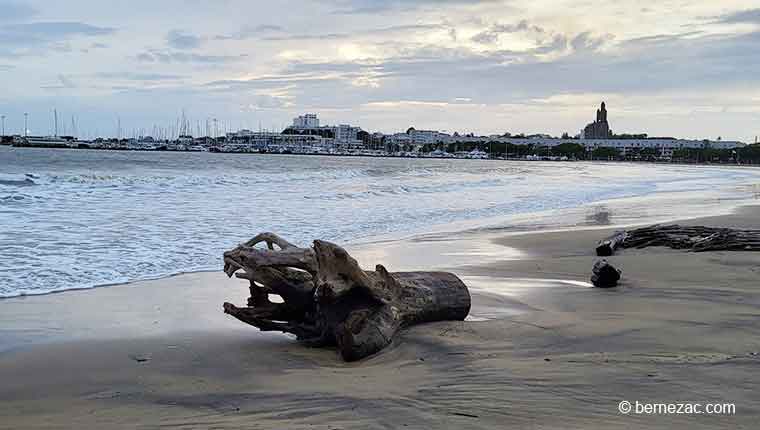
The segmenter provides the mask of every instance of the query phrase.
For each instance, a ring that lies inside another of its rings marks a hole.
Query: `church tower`
[[[584,139],[607,139],[613,137],[607,119],[606,103],[602,101],[600,109],[596,110],[596,120],[585,127],[581,134]]]

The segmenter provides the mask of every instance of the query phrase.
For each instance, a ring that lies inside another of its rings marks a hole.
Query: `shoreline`
[[[571,226],[556,228],[521,229],[513,226],[476,227],[462,230],[440,230],[399,236],[383,235],[342,244],[364,266],[369,267],[378,256],[375,250],[381,248],[407,249],[421,243],[427,247],[435,247],[430,243],[445,243],[447,247],[452,242],[466,242],[473,239],[483,242],[494,242],[500,258],[499,262],[529,259],[533,251],[531,247],[524,245],[529,237],[551,237],[555,235],[577,234],[583,236],[599,236],[592,245],[597,241],[619,230],[651,225],[653,223],[643,221],[631,224],[586,226],[581,227]],[[68,293],[80,293],[114,287],[118,288],[167,281],[188,276],[215,274],[223,273],[218,269],[200,269],[155,276],[123,282],[111,282],[88,287],[80,287],[34,294],[21,294],[16,296],[0,297],[0,305],[15,300],[23,300],[41,297],[62,295]],[[745,202],[726,210],[724,213],[660,221],[659,224],[677,223],[687,225],[721,223],[720,226],[741,228],[747,226],[746,222],[731,222],[732,219],[743,219],[740,213],[760,212],[760,203]],[[462,269],[480,267],[469,263],[453,263],[449,253],[448,263],[439,265],[440,269]],[[389,259],[386,252],[384,264],[403,267],[405,258]],[[509,246],[511,238],[517,238],[520,249]],[[420,263],[414,262],[411,266],[420,267]],[[594,245],[587,248],[593,251]]]
[[[760,359],[760,330],[755,323],[760,300],[757,282],[760,252],[687,253],[664,249],[626,250],[611,258],[624,272],[620,287],[608,291],[587,287],[596,242],[608,232],[596,229],[509,235],[471,232],[459,237],[438,237],[349,249],[362,263],[384,263],[393,271],[427,267],[416,259],[424,253],[441,268],[455,272],[472,288],[474,318],[464,322],[443,322],[412,327],[384,352],[357,363],[342,363],[334,350],[306,348],[285,335],[261,333],[222,314],[221,302],[243,303],[248,293],[243,282],[212,272],[71,293],[0,301],[2,346],[23,338],[37,340],[0,352],[0,428],[46,428],[52,421],[63,427],[150,428],[162,425],[189,428],[236,428],[254,424],[261,428],[492,428],[506,425],[575,428],[634,426],[638,428],[678,428],[751,427],[760,416],[757,369]],[[616,410],[620,400],[662,402],[735,402],[738,413],[732,416],[626,416]],[[760,206],[745,206],[733,214],[683,222],[757,228]]]
[[[132,148],[98,148],[90,147],[86,148],[53,146],[19,146],[6,144],[1,146],[24,149],[45,149],[105,151],[124,152],[169,153],[193,153],[255,155],[307,156],[342,157],[380,158],[399,159],[420,159],[443,160],[465,160],[543,162],[579,162],[602,163],[623,163],[657,165],[672,165],[716,167],[760,167],[759,163],[746,163],[679,161],[660,161],[632,160],[624,159],[620,160],[610,159],[552,159],[548,157],[537,156],[537,158],[515,157],[489,157],[483,158],[420,156],[398,155],[389,154],[385,155],[342,153],[331,154],[327,153],[262,152],[208,151],[178,150],[167,150]]]
[[[758,163],[747,163],[704,161],[692,161],[680,160],[680,161],[617,159],[575,159],[571,158],[561,159],[557,156],[548,156],[534,155],[536,158],[520,157],[471,157],[416,155],[405,155],[401,153],[371,154],[343,153],[304,152],[264,152],[258,151],[254,152],[234,151],[201,151],[173,149],[114,148],[81,147],[50,145],[24,145],[0,144],[2,146],[25,149],[58,149],[88,151],[142,152],[155,152],[159,153],[172,152],[183,153],[216,154],[263,155],[298,155],[315,157],[350,157],[383,158],[419,159],[438,160],[525,161],[548,162],[579,162],[602,163],[623,163],[665,165],[703,166],[760,167]],[[481,142],[484,146],[487,142]]]
[[[535,212],[517,213],[508,215],[452,222],[431,226],[425,231],[378,234],[341,244],[351,250],[376,247],[382,245],[407,244],[438,237],[459,237],[484,234],[491,235],[512,235],[552,233],[579,230],[599,230],[631,228],[658,223],[669,223],[704,218],[704,214],[696,215],[697,208],[691,208],[695,212],[690,215],[673,215],[665,217],[646,217],[634,213],[634,220],[626,222],[603,221],[592,219],[599,214],[592,212],[597,208],[605,208],[605,216],[614,211],[611,207],[640,200],[644,201],[638,209],[645,209],[653,204],[645,201],[659,198],[678,197],[701,194],[701,191],[656,191],[647,194],[621,197],[585,203],[577,206]],[[7,300],[97,289],[167,279],[188,274],[215,272],[219,269],[210,268],[186,269],[166,274],[150,275],[123,281],[110,281],[90,286],[79,286],[57,290],[31,293],[27,292],[6,296],[0,296],[0,304]],[[733,202],[729,206],[721,205],[712,209],[710,216],[728,216],[744,207],[756,205],[751,197],[723,199]],[[562,218],[569,218],[575,221],[558,226],[554,220]],[[749,184],[734,184],[723,189],[735,189]],[[543,224],[534,220],[537,219],[548,220]],[[684,202],[679,202],[671,206],[682,206]],[[718,197],[718,204],[723,201]],[[587,217],[584,223],[583,216]]]

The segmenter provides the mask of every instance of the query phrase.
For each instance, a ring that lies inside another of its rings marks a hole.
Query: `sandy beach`
[[[759,289],[760,253],[723,252],[694,254],[659,248],[624,251],[610,260],[624,271],[621,286],[610,290],[592,289],[588,283],[595,243],[612,228],[516,234],[496,231],[429,236],[398,242],[363,245],[348,249],[365,265],[381,262],[393,270],[442,268],[460,275],[472,289],[473,307],[469,321],[428,324],[410,329],[383,353],[358,363],[344,364],[333,350],[305,348],[282,334],[263,334],[221,313],[223,301],[243,303],[248,293],[240,281],[227,279],[222,273],[201,273],[86,291],[2,300],[0,309],[0,428],[255,428],[260,429],[609,428],[755,428],[760,415],[759,370],[760,362]],[[655,403],[671,402],[736,403],[736,415],[622,415],[617,408],[622,400]],[[685,221],[692,224],[760,228],[760,207],[742,207],[732,215]]]

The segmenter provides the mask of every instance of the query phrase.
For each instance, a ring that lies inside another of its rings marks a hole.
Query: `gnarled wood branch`
[[[313,248],[298,248],[273,233],[264,233],[224,254],[225,272],[250,281],[251,296],[246,307],[238,307],[229,303],[224,303],[224,311],[242,321],[265,331],[280,331],[293,334],[300,340],[315,345],[336,345],[345,360],[352,361],[361,359],[379,351],[388,345],[399,330],[414,324],[444,320],[464,320],[469,313],[471,301],[468,289],[461,280],[451,273],[431,272],[390,273],[379,264],[374,271],[364,271],[343,248],[325,241],[315,241]],[[284,303],[272,303],[269,299],[270,294],[280,295]],[[266,244],[267,249],[256,248],[261,244]]]
[[[740,230],[736,229],[695,226],[665,225],[656,225],[628,231],[621,231],[599,242],[596,250],[598,256],[612,256],[617,248],[635,248],[640,249],[655,246],[663,246],[675,249],[683,249],[695,252],[718,251],[760,251],[760,230]]]

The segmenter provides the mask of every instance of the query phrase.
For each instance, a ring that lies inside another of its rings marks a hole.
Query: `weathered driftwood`
[[[596,262],[593,267],[591,281],[593,285],[599,288],[611,288],[616,287],[621,277],[621,271],[612,266],[605,258]]]
[[[760,251],[760,230],[740,230],[736,229],[695,226],[665,225],[656,225],[624,232],[618,232],[608,238],[602,240],[597,247],[597,256],[611,256],[617,248],[635,248],[639,249],[654,246],[663,246],[675,249],[683,249],[695,252],[716,251]]]
[[[601,257],[611,256],[615,253],[616,249],[623,243],[627,236],[627,232],[623,231],[619,231],[611,236],[600,241],[597,246],[596,250],[597,256],[603,256]]]
[[[224,254],[225,272],[250,281],[250,296],[246,307],[238,307],[229,303],[224,303],[224,311],[242,321],[265,331],[280,331],[293,334],[301,341],[314,346],[337,346],[343,358],[348,361],[358,360],[380,351],[389,344],[400,329],[419,323],[447,320],[464,320],[469,312],[471,303],[469,291],[462,281],[450,272],[422,272],[390,273],[379,264],[374,271],[364,271],[344,249],[334,244],[317,240],[310,248],[300,248],[271,233],[264,233]],[[283,299],[281,303],[272,302],[269,295],[275,295]],[[259,248],[258,244],[266,244],[266,249]]]

